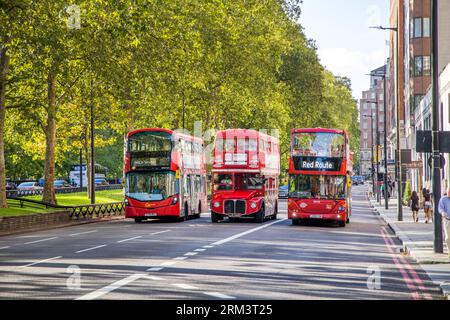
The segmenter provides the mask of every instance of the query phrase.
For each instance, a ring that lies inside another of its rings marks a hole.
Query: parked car
[[[23,182],[17,186],[17,190],[22,191],[26,191],[41,190],[43,189],[39,184],[38,182]]]
[[[109,184],[106,179],[102,178],[96,178],[95,181],[95,186],[102,186],[109,185]]]
[[[68,188],[72,186],[65,180],[55,180],[54,183],[55,190],[56,189]]]
[[[287,198],[288,198],[288,186],[280,186],[279,188],[279,192],[278,197],[282,199]]]
[[[8,181],[6,183],[6,190],[15,190],[17,189],[17,185],[15,183]]]

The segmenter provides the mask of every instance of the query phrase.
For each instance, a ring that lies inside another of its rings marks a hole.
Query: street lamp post
[[[375,193],[375,184],[374,165],[374,160],[373,143],[374,139],[373,138],[373,116],[372,114],[370,115],[364,115],[363,117],[372,119],[371,120],[370,123],[371,141],[372,146],[371,149],[371,167],[372,185],[372,191],[374,195]]]
[[[379,160],[380,162],[379,155],[379,126],[379,119],[378,100],[378,96],[376,101],[367,101],[365,102],[373,104],[376,106],[375,111],[376,130],[375,137],[376,153],[375,157],[376,171],[376,190],[377,200],[381,205],[381,198],[379,184],[378,178],[379,176]]]
[[[399,94],[399,71],[398,73],[399,65],[399,50],[398,46],[400,42],[399,39],[400,36],[398,31],[398,27],[386,27],[379,26],[375,27],[369,27],[372,28],[382,30],[389,30],[395,32],[397,36],[396,43],[397,41],[396,60],[396,98],[396,128],[396,166],[397,194],[398,194],[397,199],[398,221],[403,221],[402,184],[402,172],[400,144],[400,117]]]

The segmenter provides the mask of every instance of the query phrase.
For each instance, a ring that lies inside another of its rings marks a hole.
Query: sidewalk
[[[403,206],[403,221],[398,223],[397,204],[397,199],[391,199],[389,203],[389,208],[387,211],[384,206],[384,198],[381,202],[381,207],[376,200],[372,199],[369,201],[374,209],[389,226],[402,243],[405,252],[409,254],[418,262],[434,283],[440,286],[446,299],[450,299],[450,261],[445,243],[444,244],[445,254],[438,254],[434,253],[434,223],[426,224],[423,210],[419,211],[420,223],[413,223],[411,208]]]

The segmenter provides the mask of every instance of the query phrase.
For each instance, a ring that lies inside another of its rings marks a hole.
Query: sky
[[[319,57],[325,67],[336,75],[349,77],[352,82],[353,95],[354,99],[360,99],[363,91],[369,88],[370,77],[366,75],[372,70],[382,66],[388,57],[388,46],[386,42],[389,38],[389,32],[369,28],[369,26],[389,26],[389,10],[390,0],[303,0],[302,13],[299,23],[303,26],[306,37],[316,41]]]

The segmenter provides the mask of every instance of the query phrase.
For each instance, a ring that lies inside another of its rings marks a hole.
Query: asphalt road
[[[331,223],[310,223],[294,227],[286,217],[286,200],[281,201],[278,220],[257,224],[252,222],[211,224],[209,214],[203,214],[200,219],[176,223],[163,223],[156,221],[140,224],[130,220],[85,225],[0,238],[0,299],[278,299],[285,300],[304,299],[441,299],[440,292],[416,263],[399,252],[399,245],[384,223],[372,212],[364,195],[366,187],[355,187],[353,193],[353,218],[345,229]]]

